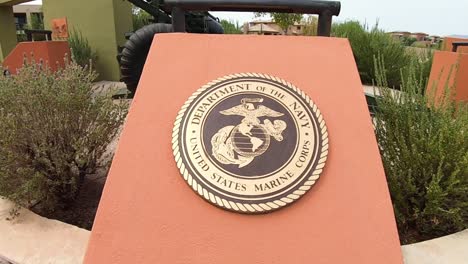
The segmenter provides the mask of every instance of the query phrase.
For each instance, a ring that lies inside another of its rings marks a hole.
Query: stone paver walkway
[[[9,211],[13,206],[11,202],[0,198],[0,254],[4,255],[4,260],[0,260],[0,264],[8,263],[6,259],[22,264],[37,264],[41,263],[54,264],[75,264],[82,263],[90,233],[89,231],[58,221],[44,218],[29,211],[24,209],[20,210],[20,215],[15,219],[11,221],[6,220],[9,215]]]

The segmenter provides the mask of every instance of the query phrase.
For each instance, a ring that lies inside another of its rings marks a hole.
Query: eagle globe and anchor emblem
[[[273,122],[266,118],[261,124],[260,117],[280,117],[285,114],[273,110],[263,105],[255,106],[254,103],[259,103],[263,102],[264,98],[242,98],[241,105],[219,112],[224,115],[236,115],[244,117],[238,126],[227,126],[222,128],[213,136],[211,140],[213,156],[221,163],[226,164],[237,164],[239,168],[249,165],[256,157],[261,155],[267,151],[271,141],[270,137],[272,137],[277,141],[283,141],[282,133],[287,126],[286,122],[281,120],[274,120]]]
[[[182,177],[193,191],[210,203],[227,210],[250,214],[271,212],[288,205],[299,199],[315,184],[324,168],[328,153],[328,134],[324,119],[316,104],[301,90],[285,80],[269,75],[253,73],[241,73],[221,77],[201,87],[190,96],[177,115],[172,136],[173,152],[176,164]]]

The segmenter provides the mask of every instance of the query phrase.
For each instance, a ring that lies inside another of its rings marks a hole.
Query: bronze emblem
[[[176,162],[182,176],[192,189],[206,200],[222,208],[242,213],[263,213],[275,210],[294,202],[309,190],[320,176],[326,162],[328,151],[328,136],[325,122],[318,108],[305,93],[286,81],[269,75],[252,73],[243,73],[226,76],[211,82],[197,90],[184,105],[176,118],[173,133],[173,151]]]

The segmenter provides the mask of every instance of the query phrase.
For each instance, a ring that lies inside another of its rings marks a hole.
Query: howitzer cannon
[[[153,16],[155,23],[143,27],[130,36],[121,53],[118,58],[120,63],[122,79],[126,84],[128,89],[133,93],[135,92],[151,45],[154,35],[159,33],[180,32],[196,33],[223,34],[224,31],[218,19],[207,11],[229,11],[252,12],[273,12],[315,14],[319,14],[318,29],[318,36],[330,36],[332,17],[340,14],[340,2],[334,1],[290,0],[127,0],[136,6],[144,10]]]
[[[171,9],[161,0],[127,0],[136,6],[149,13],[153,18],[153,24],[147,25],[139,29],[130,36],[118,57],[121,73],[121,80],[127,85],[127,89],[133,93],[135,92],[153,39],[155,34],[173,32]],[[205,11],[195,11],[187,13],[185,18],[186,22],[186,31],[190,33],[197,33],[220,34],[224,32],[222,27],[217,18]]]

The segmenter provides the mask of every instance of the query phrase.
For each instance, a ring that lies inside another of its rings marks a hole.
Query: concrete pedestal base
[[[244,263],[253,264],[358,263],[401,264],[402,258],[391,203],[375,136],[350,45],[346,39],[273,36],[179,34],[159,34],[153,43],[136,95],[133,101],[101,200],[84,263],[131,263],[216,264]],[[298,86],[314,100],[326,120],[330,144],[329,155],[323,174],[312,190],[292,205],[272,213],[261,215],[243,215],[226,211],[209,204],[192,191],[180,174],[172,152],[172,138],[173,124],[182,105],[198,88],[210,81],[223,76],[243,72],[264,73],[282,78]]]

